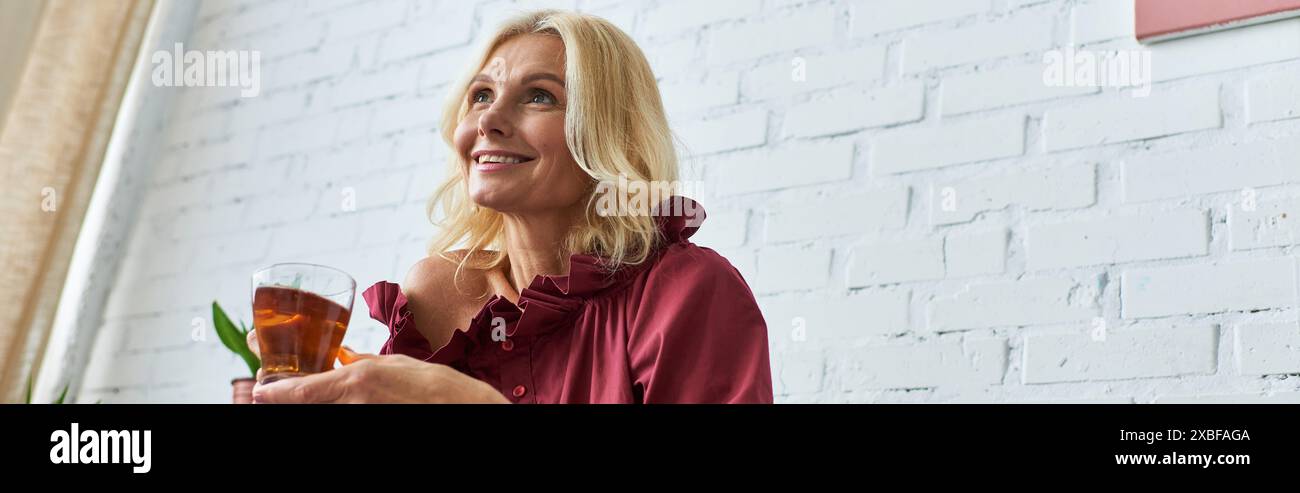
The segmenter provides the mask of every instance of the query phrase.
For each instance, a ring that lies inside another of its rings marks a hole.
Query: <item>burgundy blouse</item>
[[[658,217],[665,243],[647,262],[608,273],[596,256],[572,254],[568,276],[538,276],[519,295],[517,305],[497,293],[490,298],[464,329],[455,331],[448,343],[436,351],[416,328],[406,298],[397,284],[380,281],[362,293],[373,318],[387,325],[391,333],[380,354],[403,354],[429,362],[444,364],[491,385],[515,403],[773,403],[766,325],[750,289],[738,271],[718,253],[687,241],[704,218],[703,209],[695,205],[696,218],[682,215]]]

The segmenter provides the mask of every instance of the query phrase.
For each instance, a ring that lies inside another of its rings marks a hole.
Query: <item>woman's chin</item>
[[[482,188],[477,190],[471,189],[469,196],[472,202],[478,206],[494,210],[500,212],[511,210],[511,206],[515,201],[510,198],[511,194],[503,193],[504,191],[487,188]]]

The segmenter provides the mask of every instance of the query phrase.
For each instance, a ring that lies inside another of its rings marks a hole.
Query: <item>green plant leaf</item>
[[[239,333],[224,310],[220,306],[215,300],[212,305],[213,313],[213,322],[215,330],[223,345],[233,352],[239,353],[238,337]]]
[[[213,301],[213,322],[219,338],[227,348],[242,358],[248,366],[254,377],[260,365],[260,360],[248,347],[246,338],[247,328],[241,329],[236,327],[218,303]],[[240,326],[243,327],[243,321]]]
[[[59,396],[52,404],[63,404],[66,398],[68,390],[69,390],[70,384],[65,384]]]
[[[258,369],[260,368],[260,360],[256,354],[252,353],[250,349],[249,350],[245,344],[245,349],[237,354],[244,360],[250,371],[250,376],[256,377]]]

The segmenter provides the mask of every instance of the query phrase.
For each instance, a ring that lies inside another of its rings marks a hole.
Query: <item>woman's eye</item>
[[[490,92],[486,90],[481,90],[474,93],[471,99],[473,103],[486,103],[490,102]]]
[[[555,104],[555,99],[551,94],[543,90],[535,90],[528,103],[543,104]]]

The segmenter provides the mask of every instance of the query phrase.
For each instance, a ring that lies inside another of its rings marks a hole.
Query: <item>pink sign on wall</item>
[[[1286,18],[1300,16],[1300,0],[1135,0],[1136,36],[1140,42],[1154,42]]]

